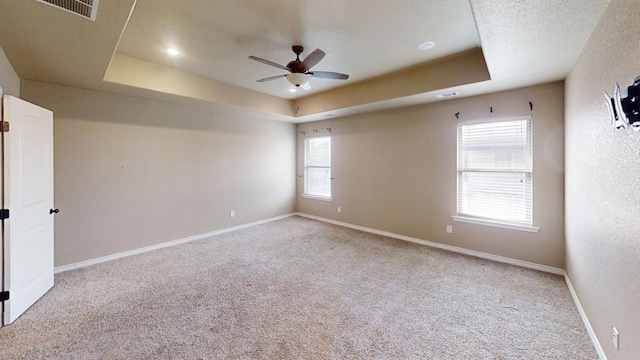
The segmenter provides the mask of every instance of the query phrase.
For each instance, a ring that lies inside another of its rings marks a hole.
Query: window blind
[[[324,198],[331,198],[331,137],[312,137],[305,139],[305,189],[304,193],[307,195],[316,196]]]
[[[468,216],[528,225],[532,225],[532,128],[531,117],[505,121],[466,125],[462,124],[458,126],[458,214]]]

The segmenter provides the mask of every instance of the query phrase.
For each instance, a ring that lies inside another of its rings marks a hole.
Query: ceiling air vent
[[[99,0],[37,0],[37,1],[54,6],[67,11],[78,15],[91,20],[95,20]]]
[[[459,96],[459,92],[455,91],[451,92],[442,94],[436,95],[436,97],[441,98],[447,98]]]

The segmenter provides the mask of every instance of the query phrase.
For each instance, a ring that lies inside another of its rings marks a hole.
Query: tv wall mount
[[[613,124],[615,129],[627,129],[631,128],[635,131],[640,131],[640,75],[634,79],[633,84],[627,87],[626,91],[621,89],[617,82],[614,88],[613,96],[610,96],[605,90],[604,95],[605,101],[609,110],[612,124]]]

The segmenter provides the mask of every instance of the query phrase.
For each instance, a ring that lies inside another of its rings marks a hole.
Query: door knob
[[[58,209],[50,209],[50,212],[48,213],[52,214],[56,213],[55,214],[59,213],[60,210]]]

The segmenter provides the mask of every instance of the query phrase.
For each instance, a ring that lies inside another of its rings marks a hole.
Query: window
[[[303,196],[325,200],[331,200],[331,137],[310,137],[305,139],[305,162],[304,185],[304,192]]]
[[[472,222],[500,224],[526,227],[537,230],[532,227],[532,123],[530,117],[495,122],[458,125],[458,199],[457,206],[458,216],[453,219],[464,221],[476,219]]]

